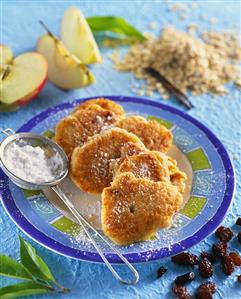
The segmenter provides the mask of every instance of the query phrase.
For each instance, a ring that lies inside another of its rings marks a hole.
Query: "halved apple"
[[[4,69],[1,74],[0,95],[0,111],[10,111],[15,110],[26,104],[32,100],[39,93],[43,87],[47,79],[47,71],[48,67],[45,58],[40,54],[36,52],[30,52],[24,53],[20,55],[13,59],[9,59],[10,55],[5,55],[11,53],[6,51],[4,55],[4,51],[2,56],[5,60]]]
[[[99,62],[101,62],[101,57],[100,52],[97,45],[90,28],[85,18],[79,9],[75,7],[71,7],[65,11],[62,21],[61,26],[61,37],[66,48],[73,54],[80,59],[83,63],[88,64]]]
[[[45,35],[41,36],[37,42],[37,48],[38,52],[45,56],[48,62],[48,78],[52,83],[61,88],[66,89],[74,89],[86,86],[96,81],[93,75],[83,63],[79,61],[79,59],[74,56],[67,51],[62,42],[49,32]]]

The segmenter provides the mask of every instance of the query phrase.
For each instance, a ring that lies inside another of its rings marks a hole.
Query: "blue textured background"
[[[170,23],[181,29],[185,29],[187,24],[196,23],[203,30],[212,28],[217,30],[234,29],[240,31],[240,1],[196,1],[198,7],[190,9],[187,20],[182,20],[174,13],[170,12],[166,1],[83,1],[7,1],[1,1],[1,42],[11,47],[16,55],[24,51],[34,49],[36,40],[43,32],[37,21],[41,19],[58,35],[59,30],[59,23],[65,9],[71,5],[78,5],[86,16],[97,15],[112,15],[123,16],[134,25],[142,31],[148,31],[148,24],[153,21],[157,22],[160,27],[156,32],[165,25]],[[171,283],[177,275],[188,272],[189,268],[174,266],[169,260],[153,262],[136,266],[140,274],[140,281],[137,286],[125,286],[118,284],[104,266],[82,262],[63,257],[46,249],[32,241],[30,241],[37,249],[39,253],[49,265],[59,282],[72,289],[70,294],[64,295],[59,294],[47,296],[41,298],[104,298],[109,299],[128,298],[171,298]],[[215,99],[208,95],[196,97],[190,97],[195,106],[189,113],[203,122],[218,136],[227,148],[234,162],[237,177],[236,194],[231,208],[224,222],[225,225],[233,226],[235,233],[239,229],[233,225],[237,217],[241,215],[241,128],[240,124],[241,114],[240,91],[231,86],[229,95]],[[41,111],[56,104],[77,98],[101,94],[132,95],[130,85],[134,80],[131,74],[119,73],[113,69],[112,65],[106,56],[111,50],[102,50],[105,62],[92,68],[97,80],[95,85],[74,91],[64,92],[47,83],[44,89],[35,101],[17,112],[0,114],[0,128],[11,127],[15,130],[32,117]],[[19,253],[18,234],[23,235],[11,221],[0,205],[0,252],[18,258]],[[218,289],[214,298],[241,298],[241,285],[236,282],[236,276],[241,273],[239,268],[232,276],[227,277],[219,271],[219,265],[215,265],[215,273],[211,280],[216,281]],[[211,236],[190,250],[194,253],[209,249],[216,238]],[[156,280],[156,271],[160,265],[166,266],[169,271],[160,279]],[[199,278],[187,287],[193,293],[198,284],[205,280]],[[217,17],[217,25],[212,25],[200,16]],[[236,241],[232,241],[231,249],[240,251],[240,244]],[[9,284],[14,280],[1,278],[0,282],[1,286]],[[180,106],[172,99],[168,104],[175,106]],[[120,271],[124,274],[126,269],[119,267]],[[189,4],[195,1],[187,1],[184,3]],[[157,94],[154,99],[159,100]]]

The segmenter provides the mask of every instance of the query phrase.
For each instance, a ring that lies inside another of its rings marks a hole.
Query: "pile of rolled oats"
[[[222,95],[229,92],[224,85],[228,82],[234,82],[240,86],[240,69],[237,67],[241,59],[241,48],[238,39],[230,33],[220,33],[208,32],[204,33],[198,38],[191,33],[183,32],[171,27],[167,27],[163,29],[160,38],[150,37],[144,42],[133,45],[122,60],[116,52],[112,57],[116,67],[120,71],[129,71],[134,73],[136,78],[141,79],[145,79],[147,84],[142,86],[132,86],[132,91],[139,95],[144,95],[151,96],[154,91],[159,92],[164,98],[168,98],[168,93],[160,82],[146,73],[144,68],[152,67],[159,72],[183,92],[191,91],[193,95],[209,92],[215,95]]]

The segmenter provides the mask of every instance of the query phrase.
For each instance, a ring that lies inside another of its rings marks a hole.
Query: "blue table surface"
[[[61,16],[66,8],[72,5],[78,6],[86,16],[101,15],[110,15],[123,16],[140,30],[149,32],[148,25],[151,21],[159,24],[156,33],[167,24],[171,24],[184,31],[189,23],[196,23],[202,31],[212,29],[220,31],[227,29],[235,30],[240,32],[240,1],[196,1],[197,6],[190,9],[186,20],[181,20],[177,14],[169,11],[167,1],[99,1],[1,1],[1,43],[6,44],[11,47],[16,55],[29,50],[34,50],[36,41],[43,31],[38,22],[41,18],[54,33],[58,34]],[[171,298],[171,284],[176,276],[189,271],[189,268],[174,266],[169,259],[135,265],[140,274],[140,282],[135,286],[123,286],[116,281],[104,265],[93,264],[75,260],[61,256],[44,248],[28,238],[14,225],[0,205],[0,252],[17,259],[19,255],[18,234],[22,235],[34,245],[39,253],[49,265],[57,280],[64,285],[72,289],[68,295],[55,294],[51,295],[35,296],[31,298],[100,298],[112,299],[125,298]],[[196,107],[188,113],[207,125],[220,139],[227,148],[233,161],[236,171],[236,194],[228,214],[222,224],[234,227],[234,223],[241,212],[241,133],[240,123],[241,115],[240,91],[230,85],[230,94],[215,99],[206,94],[198,97],[189,96]],[[112,51],[108,49],[101,49],[104,59],[103,63],[92,67],[97,80],[96,84],[79,90],[65,92],[47,83],[40,95],[30,104],[17,112],[0,114],[0,129],[9,127],[16,129],[38,113],[53,105],[83,97],[101,95],[133,95],[130,88],[131,82],[135,82],[132,74],[116,72],[107,56]],[[241,285],[237,283],[237,275],[241,273],[241,269],[236,270],[230,277],[226,277],[220,270],[220,265],[215,265],[215,273],[211,280],[216,282],[218,290],[213,298],[241,298]],[[209,250],[215,240],[215,236],[210,236],[190,250],[197,254],[204,250]],[[160,279],[156,280],[156,271],[160,265],[166,266],[169,271]],[[187,287],[192,294],[197,287],[204,279],[199,278]],[[1,277],[0,285],[4,286],[16,281]],[[240,251],[240,245],[236,242],[232,242],[230,249]],[[183,109],[175,100],[170,100],[166,104]],[[217,24],[212,24],[204,18],[217,18]],[[119,267],[120,273],[125,274],[125,268]],[[153,99],[161,101],[156,94]],[[194,2],[186,0],[186,5]],[[238,232],[237,226],[233,229]]]

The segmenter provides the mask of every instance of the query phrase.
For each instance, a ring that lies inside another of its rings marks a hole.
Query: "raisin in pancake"
[[[136,155],[126,157],[124,161],[120,164],[115,174],[115,178],[122,173],[129,172],[133,173],[136,178],[145,178],[156,182],[159,181],[169,181],[169,171],[167,161],[167,157],[163,154],[162,156],[160,152],[149,151],[147,152],[143,152]]]
[[[121,245],[127,245],[136,242],[147,240],[159,229],[167,227],[171,224],[173,215],[180,209],[183,199],[176,186],[174,186],[168,182],[154,182],[144,178],[137,178],[131,173],[122,173],[112,183],[110,187],[105,188],[102,193],[102,215],[101,213],[102,227],[104,232],[114,243]]]
[[[94,136],[86,143],[82,147],[78,147],[74,149],[71,159],[70,168],[70,176],[75,185],[84,191],[95,194],[101,193],[104,188],[110,185],[113,177],[113,169],[112,164],[122,158],[124,147],[126,155],[132,152],[134,147],[138,150],[145,150],[145,147],[137,136],[119,128],[113,128]],[[130,151],[126,148],[131,147]]]
[[[75,147],[83,145],[88,139],[94,135],[100,133],[104,129],[114,124],[119,118],[116,114],[104,109],[97,105],[93,104],[87,109],[79,110],[63,119],[57,124],[55,132],[55,141],[62,147],[69,158],[70,158],[73,151]]]
[[[148,149],[153,150],[164,152],[167,152],[170,147],[172,143],[172,135],[170,131],[162,125],[157,122],[158,121],[153,120],[149,120],[149,121],[142,117],[138,116],[130,116],[117,122],[116,126],[126,130],[134,134],[139,137],[144,144]]]
[[[104,109],[112,112],[118,116],[120,118],[124,117],[125,113],[123,108],[115,102],[108,99],[102,98],[97,98],[99,99],[88,100],[77,106],[75,108],[73,112],[74,113],[79,110],[86,109],[88,109],[92,104],[97,105]]]

